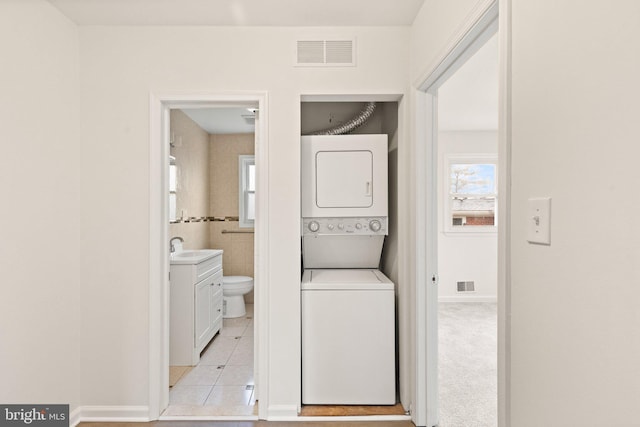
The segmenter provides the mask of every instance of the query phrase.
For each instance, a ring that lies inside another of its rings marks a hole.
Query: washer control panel
[[[302,235],[387,235],[387,217],[338,217],[334,218],[303,218],[302,225]]]

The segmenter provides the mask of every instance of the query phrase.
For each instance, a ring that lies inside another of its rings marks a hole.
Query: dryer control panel
[[[387,217],[337,217],[333,218],[303,218],[302,225],[302,235],[384,235],[388,235]]]

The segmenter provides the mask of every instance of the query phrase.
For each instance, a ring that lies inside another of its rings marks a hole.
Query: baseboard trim
[[[297,405],[270,405],[267,410],[267,420],[272,421],[284,421],[295,420],[299,419],[298,414],[298,409]]]
[[[82,408],[80,407],[76,407],[69,415],[69,426],[71,427],[75,427],[80,421],[81,412]]]
[[[75,424],[69,424],[73,427],[80,422],[145,422],[150,421],[149,414],[149,406],[81,406],[74,412]]]
[[[452,303],[473,302],[478,302],[497,303],[497,296],[442,296],[438,298],[438,302],[443,303]]]

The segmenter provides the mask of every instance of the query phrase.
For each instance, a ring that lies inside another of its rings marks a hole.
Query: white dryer
[[[386,135],[364,135],[337,135],[305,136],[301,138],[301,180],[302,218],[341,217],[387,217],[388,213],[388,144]]]
[[[395,382],[395,343],[394,284],[377,269],[310,269],[304,271],[302,283],[302,404],[363,405],[392,405],[396,403]]]

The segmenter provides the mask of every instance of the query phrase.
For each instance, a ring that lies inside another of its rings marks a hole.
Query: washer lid
[[[394,284],[382,273],[378,270],[374,269],[312,269],[304,271],[301,288],[304,290],[394,290]]]

